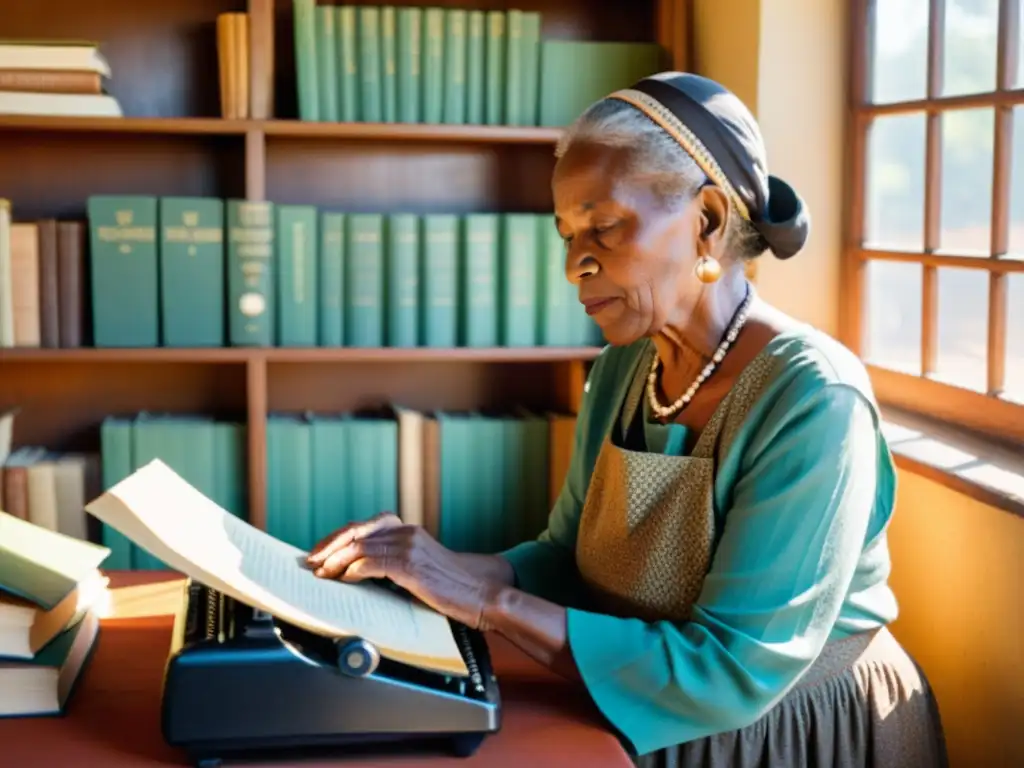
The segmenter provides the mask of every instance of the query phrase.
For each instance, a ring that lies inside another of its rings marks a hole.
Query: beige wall
[[[909,472],[901,472],[897,511],[891,531],[894,587],[901,604],[901,616],[893,629],[929,675],[939,698],[954,768],[1024,766],[1024,593],[1024,520],[975,501]],[[766,259],[759,267],[758,285],[763,296],[786,311],[833,334],[837,332],[843,200],[843,143],[846,51],[845,0],[694,0],[694,70],[727,85],[756,113],[765,137],[771,171],[796,186],[812,212],[813,233],[806,251],[787,263]]]
[[[947,733],[952,766],[998,768],[1024,765],[1024,594],[1024,519],[961,496],[932,481],[904,471],[899,478],[898,508],[890,533],[894,588],[901,602],[901,615],[892,629],[929,676],[936,691]]]

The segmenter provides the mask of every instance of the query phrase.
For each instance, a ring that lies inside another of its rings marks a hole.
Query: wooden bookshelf
[[[478,211],[541,212],[551,209],[550,177],[560,128],[500,126],[302,122],[298,118],[290,0],[274,0],[274,115],[268,119],[227,120],[220,118],[215,23],[218,13],[251,9],[259,0],[167,0],[153,4],[126,0],[40,0],[35,4],[16,4],[3,15],[5,38],[99,40],[114,73],[109,87],[124,109],[125,118],[63,118],[0,116],[0,196],[12,200],[14,219],[84,218],[86,199],[93,194],[189,195],[310,204],[347,211],[471,212]],[[343,410],[396,401],[422,409],[486,409],[518,404],[542,410],[576,411],[589,361],[598,353],[593,348],[402,349],[274,348],[176,349],[0,349],[0,409],[18,406],[15,443],[45,445],[55,450],[97,450],[100,420],[113,414],[199,412],[248,422],[249,520],[262,527],[266,519],[266,418],[268,411]],[[543,13],[543,38],[660,42],[668,68],[687,68],[689,2],[685,0],[526,0],[521,4],[444,0],[431,5],[486,9],[511,7]],[[253,81],[269,73],[253,71]]]
[[[554,145],[561,133],[561,129],[536,127],[381,123],[336,123],[275,119],[270,120],[206,118],[124,118],[90,117],[58,118],[43,116],[0,115],[0,136],[6,131],[77,133],[191,135],[222,135],[243,137],[250,132],[282,137],[308,137],[328,139],[387,141]]]

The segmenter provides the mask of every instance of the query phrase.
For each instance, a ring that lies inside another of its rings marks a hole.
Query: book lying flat
[[[148,463],[85,506],[87,511],[174,569],[211,588],[305,630],[335,638],[358,636],[374,644],[383,656],[417,667],[457,675],[469,674],[447,619],[430,607],[378,585],[367,583],[350,584],[316,577],[305,564],[306,552],[279,540],[227,512],[193,487],[159,459]]]
[[[81,582],[89,580],[110,552],[108,548],[41,527],[0,510],[0,589],[49,610],[54,608],[71,593]]]
[[[109,580],[98,571],[94,571],[92,576],[79,584],[52,609],[44,609],[22,598],[0,592],[0,659],[30,659],[44,648],[62,632],[77,623],[89,609],[103,609],[108,596],[107,585]]]
[[[31,660],[0,662],[0,717],[53,715],[62,713],[81,674],[99,633],[99,617],[89,609],[80,620],[62,633]]]

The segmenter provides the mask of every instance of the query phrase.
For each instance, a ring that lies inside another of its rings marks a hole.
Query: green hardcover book
[[[506,32],[507,42],[505,50],[505,111],[504,122],[508,125],[523,125],[522,95],[523,87],[523,51],[522,47],[523,37],[523,11],[513,9],[506,12]]]
[[[504,11],[487,11],[487,27],[485,43],[486,72],[485,114],[486,125],[504,125],[506,99],[505,92],[506,74],[505,70],[507,53],[506,18]]]
[[[503,221],[500,276],[501,290],[501,336],[503,344],[510,347],[534,346],[537,342],[537,305],[536,301],[538,276],[538,217],[534,214],[504,214]]]
[[[478,10],[468,11],[467,20],[466,86],[466,123],[480,125],[485,123],[485,73],[486,69],[485,40],[485,12]]]
[[[90,579],[111,553],[108,548],[35,525],[0,510],[0,588],[47,610],[54,608],[80,584]]]
[[[316,121],[320,119],[318,77],[316,0],[293,0],[293,23],[298,109],[300,119],[306,121]]]
[[[502,548],[509,547],[518,538],[523,526],[527,493],[527,489],[523,487],[525,458],[525,434],[521,420],[514,415],[506,415],[499,420],[503,446],[502,465],[503,478],[502,490],[503,506],[501,514],[501,527]]]
[[[344,326],[346,334],[346,345],[354,347],[384,347],[384,320],[383,307],[384,289],[383,214],[348,214],[347,228],[345,289],[346,293]]]
[[[276,315],[278,320],[277,344],[284,347],[317,347],[318,316],[317,209],[311,205],[277,205],[276,209],[277,277]]]
[[[104,491],[108,490],[132,474],[132,425],[131,420],[113,417],[107,417],[100,424],[100,435],[101,482]],[[101,527],[101,542],[111,551],[104,567],[114,570],[132,570],[135,566],[135,545],[122,533],[104,523]]]
[[[319,345],[326,347],[341,347],[344,343],[344,324],[343,313],[344,291],[344,249],[345,217],[343,213],[325,212],[320,217],[319,291]]]
[[[359,71],[359,51],[357,45],[357,19],[355,6],[346,5],[337,7],[336,42],[338,101],[339,119],[345,122],[356,122],[360,120],[360,93],[361,87]]]
[[[423,241],[421,276],[422,335],[426,347],[445,348],[457,346],[458,332],[458,276],[459,226],[458,217],[453,214],[427,214],[422,217]]]
[[[534,126],[538,124],[539,102],[540,42],[541,26],[541,15],[537,12],[524,12],[522,16],[521,39],[521,99],[520,103],[521,125]]]
[[[274,344],[275,320],[274,291],[275,279],[273,203],[267,202],[251,202],[240,200],[228,200],[227,205],[228,246],[227,250],[229,339],[232,346],[270,346]]]
[[[159,200],[159,216],[161,237],[159,248],[162,340],[165,347],[219,347],[225,345],[225,274],[224,207],[220,199],[200,197],[166,197]]]
[[[386,292],[385,303],[387,318],[387,345],[391,347],[416,347],[419,342],[419,307],[420,273],[419,220],[418,215],[407,213],[394,213],[387,218],[386,266],[385,273]]]
[[[577,289],[566,277],[566,248],[564,240],[549,218],[543,216],[539,221],[540,232],[538,238],[541,251],[541,264],[538,297],[539,318],[538,323],[540,342],[543,346],[570,346],[579,342],[574,333],[575,324],[572,312],[573,305],[583,311],[577,299]]]
[[[631,43],[554,40],[543,40],[540,44],[539,110],[538,123],[543,126],[561,127],[569,124],[591,104],[616,90],[628,87],[643,77],[660,71],[663,53],[661,46],[654,43]]]
[[[467,470],[475,465],[471,442],[473,415],[457,413],[440,413],[437,417],[439,437],[440,468],[439,472],[440,500],[438,539],[443,546],[458,552],[477,552],[474,519],[479,509],[473,505],[468,479],[473,475]],[[494,498],[501,498],[496,492]]]
[[[405,123],[418,123],[421,119],[422,75],[422,45],[423,39],[422,12],[420,8],[400,7],[397,11],[397,103],[398,121]]]
[[[443,88],[443,122],[449,124],[464,124],[466,120],[467,96],[467,24],[466,11],[462,9],[447,9],[445,13],[444,64],[445,74]]]
[[[318,415],[310,417],[311,452],[311,520],[313,541],[318,541],[349,522],[348,495],[350,468],[349,439],[349,420],[343,416],[329,416]],[[365,446],[354,446],[357,453],[365,450]]]
[[[549,508],[548,498],[550,463],[550,427],[548,419],[540,415],[532,413],[521,413],[519,419],[519,428],[521,432],[523,444],[523,460],[520,484],[524,496],[522,509],[516,519],[519,523],[518,530],[514,530],[505,545],[509,548],[525,541],[536,539],[547,527]]]
[[[315,7],[316,33],[316,49],[318,84],[318,121],[339,121],[338,83],[338,60],[336,46],[336,14],[333,6],[321,5]]]
[[[367,439],[364,444],[369,449],[364,452],[371,458],[370,472],[366,474],[368,481],[363,509],[368,517],[381,512],[390,512],[398,514],[398,423],[393,417],[374,414],[360,420],[363,433]]]
[[[384,122],[393,123],[398,121],[397,72],[397,31],[396,10],[395,6],[382,6],[380,10],[381,38],[382,82],[382,116]]]
[[[247,519],[246,499],[247,475],[247,428],[245,424],[229,422],[216,422],[213,424],[215,492],[211,498],[226,511],[242,519]]]
[[[268,416],[266,432],[267,442],[267,533],[304,551],[308,551],[314,545],[312,515],[311,448],[310,426],[307,419],[295,416],[273,414]]]
[[[380,9],[372,6],[358,6],[358,29],[360,100],[361,121],[377,123],[383,121],[383,100],[381,62]]]
[[[499,345],[498,324],[498,279],[500,215],[492,213],[467,214],[463,221],[462,247],[459,272],[461,277],[459,304],[461,319],[461,338],[466,347],[493,347]]]
[[[98,347],[155,347],[159,345],[159,292],[157,228],[157,198],[149,196],[117,196],[97,195],[89,198],[87,203],[90,235],[91,285],[94,344]]]
[[[445,13],[443,8],[425,8],[424,13],[423,76],[422,119],[424,123],[438,124],[443,122],[444,112],[444,87],[445,71],[444,67]]]
[[[396,496],[392,493],[382,492],[382,488],[397,481],[392,467],[389,475],[389,467],[381,462],[381,420],[364,415],[359,415],[348,422],[349,443],[347,452],[349,475],[345,504],[348,522],[363,521],[383,511],[396,511]]]

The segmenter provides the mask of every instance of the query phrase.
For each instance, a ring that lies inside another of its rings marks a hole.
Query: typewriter
[[[468,676],[453,676],[422,670],[381,657],[373,645],[359,638],[330,639],[304,631],[191,580],[185,591],[185,605],[176,620],[162,691],[162,730],[166,742],[185,751],[193,765],[204,768],[255,755],[265,759],[279,753],[316,751],[320,754],[361,747],[384,748],[425,744],[465,757],[474,753],[486,736],[500,729],[500,696],[483,634],[452,621],[453,632],[469,672]]]

